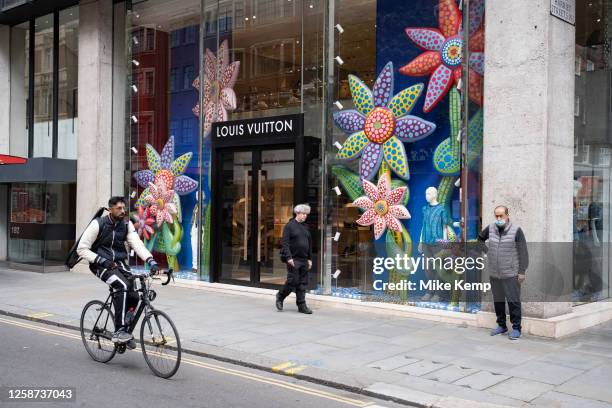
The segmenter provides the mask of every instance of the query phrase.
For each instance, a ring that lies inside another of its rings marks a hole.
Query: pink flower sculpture
[[[233,87],[236,82],[240,66],[240,61],[229,63],[229,56],[228,41],[225,40],[220,44],[217,56],[207,48],[205,54],[205,64],[204,68],[205,72],[203,86],[204,122],[204,137],[210,134],[212,123],[217,122],[227,121],[228,117],[228,111],[235,110],[237,105],[236,96]],[[200,90],[200,79],[199,77],[194,80],[193,85],[196,89]],[[198,103],[192,110],[195,115],[199,117],[200,107]]]
[[[155,217],[156,222],[158,229],[164,221],[173,224],[173,215],[177,214],[177,208],[173,201],[175,194],[173,190],[168,190],[164,183],[157,184],[150,183],[149,189],[150,194],[145,197],[145,202],[149,205],[149,209],[151,216]]]
[[[402,227],[400,219],[408,219],[411,217],[407,209],[399,203],[401,203],[407,188],[401,187],[395,189],[391,189],[391,185],[390,176],[385,173],[379,178],[377,186],[367,180],[362,179],[363,187],[366,195],[356,199],[352,204],[365,211],[362,215],[356,222],[360,225],[365,226],[374,225],[375,238],[378,239],[383,235],[387,227],[393,231],[401,232]]]
[[[149,208],[145,208],[140,205],[137,209],[136,213],[132,215],[133,221],[134,226],[139,236],[140,237],[145,239],[150,240],[152,236],[155,232],[152,226],[155,222],[155,221],[151,216]]]

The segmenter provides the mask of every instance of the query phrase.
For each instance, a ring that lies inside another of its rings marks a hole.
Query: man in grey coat
[[[495,208],[494,212],[496,221],[485,228],[478,234],[478,240],[482,242],[488,241],[487,262],[487,269],[489,273],[498,327],[491,331],[492,336],[508,332],[506,321],[506,310],[505,305],[507,301],[512,325],[512,330],[508,336],[511,340],[517,340],[521,335],[521,311],[520,288],[525,279],[525,274],[529,261],[526,240],[521,228],[510,222],[508,207],[501,205]]]

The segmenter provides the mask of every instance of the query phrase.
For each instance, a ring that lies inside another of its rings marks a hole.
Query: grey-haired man
[[[308,285],[308,272],[312,266],[312,240],[311,235],[305,221],[311,210],[310,206],[306,204],[299,204],[294,209],[295,217],[288,222],[283,229],[281,254],[281,258],[287,265],[287,278],[285,283],[276,296],[276,306],[279,312],[283,310],[283,300],[294,290],[296,294],[296,301],[299,313],[312,314],[312,310],[307,307],[305,299],[306,289]]]

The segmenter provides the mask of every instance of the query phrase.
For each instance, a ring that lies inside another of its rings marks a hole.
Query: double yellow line
[[[231,375],[249,380],[274,386],[309,395],[331,400],[353,406],[360,407],[364,407],[372,405],[373,403],[340,396],[332,393],[303,386],[286,381],[278,379],[266,377],[245,371],[228,368],[213,364],[203,362],[190,358],[181,357],[181,362],[193,366],[198,367],[225,374]],[[16,326],[27,329],[39,331],[45,333],[64,337],[74,339],[81,341],[81,336],[63,331],[52,329],[18,321],[0,318],[0,322]],[[147,354],[155,354],[160,357],[175,360],[175,357],[169,356],[147,350]],[[131,350],[135,352],[141,352],[138,350]]]

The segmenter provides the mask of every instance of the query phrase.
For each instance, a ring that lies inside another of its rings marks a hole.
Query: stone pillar
[[[114,5],[113,62],[113,116],[112,120],[113,126],[112,139],[112,183],[111,187],[112,195],[125,195],[125,179],[126,175],[125,168],[126,153],[125,139],[126,133],[126,91],[127,87],[126,82],[128,73],[127,68],[129,63],[126,56],[126,48],[125,5],[121,3]]]
[[[550,15],[550,0],[525,0],[503,1],[489,0],[486,5],[486,54],[484,93],[483,212],[483,224],[491,222],[494,206],[501,204],[509,206],[511,221],[521,226],[529,243],[547,243],[531,251],[527,282],[523,286],[523,301],[543,300],[524,304],[524,314],[539,317],[548,317],[571,312],[571,302],[546,302],[543,293],[571,293],[571,242],[573,238],[573,206],[574,76],[575,27]]]
[[[8,26],[0,25],[0,153],[6,154],[10,153],[9,123],[10,109],[10,29]]]
[[[78,87],[79,91],[78,106],[79,129],[77,171],[77,211],[76,228],[77,236],[83,231],[97,208],[106,204],[111,194],[112,116],[112,2],[107,0],[82,0],[79,7],[79,36]]]

